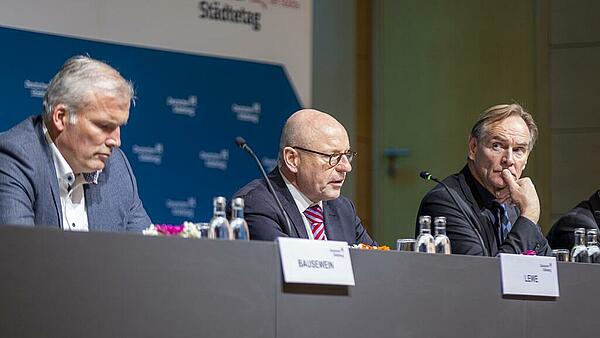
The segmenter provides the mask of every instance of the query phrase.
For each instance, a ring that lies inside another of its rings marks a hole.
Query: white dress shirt
[[[293,185],[289,181],[280,170],[280,175],[281,175],[287,187],[290,192],[301,215],[309,238],[310,240],[314,240],[314,238],[310,224],[304,213],[306,209],[316,204],[318,204],[323,211],[323,205],[322,201],[317,202],[319,203],[314,203]],[[327,240],[326,235],[324,240]]]
[[[52,155],[57,177],[60,195],[62,214],[62,228],[66,231],[89,231],[88,225],[88,221],[84,190],[83,185],[87,183],[82,174],[75,175],[69,164],[64,158],[50,137],[47,127],[43,123],[43,131],[50,148]]]

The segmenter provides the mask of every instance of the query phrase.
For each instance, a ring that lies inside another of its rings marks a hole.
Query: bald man
[[[340,193],[347,174],[352,170],[351,162],[356,154],[351,150],[346,130],[336,119],[325,113],[311,109],[304,109],[293,114],[287,121],[283,129],[279,149],[278,166],[268,176],[290,222],[291,233],[287,233],[286,216],[281,213],[274,198],[270,192],[264,179],[258,179],[251,182],[236,193],[234,197],[242,197],[245,201],[245,217],[249,227],[251,239],[272,241],[279,237],[292,237],[316,240],[330,240],[345,241],[350,244],[362,243],[376,245],[364,228],[352,202]]]

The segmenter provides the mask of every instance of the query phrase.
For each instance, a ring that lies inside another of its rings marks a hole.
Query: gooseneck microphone
[[[466,211],[464,209],[462,205],[460,204],[455,196],[456,193],[451,190],[446,184],[437,178],[433,176],[430,172],[426,171],[421,171],[419,175],[422,178],[428,181],[433,181],[443,186],[448,193],[452,199],[455,205],[457,205],[463,215],[477,236],[483,249],[483,251],[486,256],[490,256],[489,252],[485,245],[482,237],[477,227],[473,222]]]
[[[284,209],[265,171],[263,166],[258,158],[250,146],[249,146],[244,138],[240,136],[235,138],[235,142],[240,148],[244,150],[253,158],[257,165],[261,173],[267,184],[269,190],[273,196],[275,200],[280,211],[284,216],[286,224],[285,224],[288,236],[292,237],[291,232],[291,228],[290,221],[287,214]]]
[[[419,175],[420,175],[420,177],[426,180],[431,180],[441,184],[444,184],[439,180],[430,173],[426,171],[421,171]]]

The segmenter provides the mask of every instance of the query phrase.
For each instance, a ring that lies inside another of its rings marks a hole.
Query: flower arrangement
[[[146,229],[141,232],[145,235],[154,236],[175,236],[187,238],[200,238],[201,234],[198,228],[195,223],[189,222],[185,222],[181,225],[159,224],[152,224]]]

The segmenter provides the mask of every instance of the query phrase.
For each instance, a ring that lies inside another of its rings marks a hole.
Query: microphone
[[[478,237],[478,238],[483,249],[484,255],[489,256],[490,255],[485,245],[482,237],[477,227],[471,220],[471,219],[463,207],[458,201],[452,191],[446,184],[435,177],[428,171],[421,171],[419,175],[422,178],[428,181],[433,181],[443,186],[450,196],[455,204],[458,206],[465,219],[469,224]]]
[[[431,180],[441,184],[443,184],[442,182],[435,177],[430,173],[426,171],[421,171],[419,175],[420,175],[420,177],[426,180]]]
[[[249,146],[244,138],[238,135],[235,139],[235,143],[242,149],[246,151],[255,161],[263,177],[266,181],[269,190],[273,196],[281,213],[284,215],[286,224],[285,224],[288,236],[292,237],[291,236],[291,228],[290,221],[287,214],[284,209],[265,171],[263,166],[258,158],[250,146]]]

